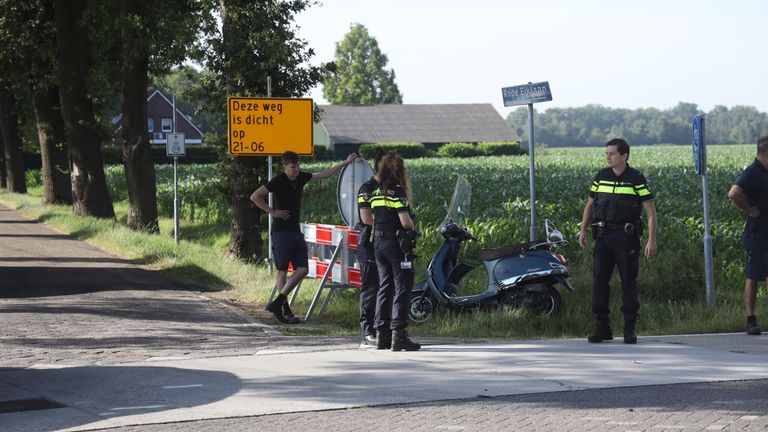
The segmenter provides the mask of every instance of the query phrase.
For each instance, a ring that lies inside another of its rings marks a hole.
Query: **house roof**
[[[320,105],[322,122],[333,144],[353,144],[399,142],[440,143],[459,142],[486,142],[519,141],[519,137],[490,104],[393,104],[387,105]]]
[[[178,107],[176,107],[175,112],[180,116],[197,132],[198,132],[200,136],[204,136],[202,132],[193,122],[190,116],[187,115],[180,111]],[[168,99],[163,92],[160,91],[156,89],[147,97],[147,103],[156,96],[158,95],[164,99],[166,103],[172,107],[174,106],[172,101]]]

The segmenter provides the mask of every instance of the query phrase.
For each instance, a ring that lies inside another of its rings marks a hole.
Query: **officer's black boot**
[[[392,351],[416,351],[420,349],[421,345],[410,340],[408,336],[407,330],[403,329],[399,329],[394,331],[394,333],[391,347]]]
[[[636,320],[634,319],[625,319],[623,338],[624,338],[624,343],[629,344],[637,344],[637,336],[635,332],[635,328]]]
[[[593,343],[600,343],[604,341],[611,340],[613,339],[613,334],[609,322],[608,317],[598,317],[596,325],[594,330],[592,334],[588,336],[588,342]]]
[[[380,350],[386,349],[390,349],[392,345],[392,331],[388,328],[384,328],[380,327],[377,331],[377,343],[376,348]]]

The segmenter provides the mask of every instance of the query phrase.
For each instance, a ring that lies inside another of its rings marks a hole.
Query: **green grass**
[[[701,179],[693,174],[690,147],[655,146],[633,148],[631,162],[649,177],[659,213],[659,257],[652,261],[641,260],[639,284],[641,306],[638,329],[642,335],[742,331],[745,323],[743,307],[743,251],[739,248],[743,217],[726,199],[727,188],[754,154],[753,146],[713,146],[709,148],[712,233],[714,239],[716,304],[712,310],[705,303],[701,214]],[[168,167],[158,167],[158,187],[161,204],[160,236],[138,233],[124,228],[127,206],[121,167],[110,167],[107,175],[118,221],[74,217],[69,207],[40,205],[39,189],[32,188],[29,195],[0,193],[0,201],[33,218],[115,254],[155,268],[184,283],[221,293],[274,324],[274,320],[262,311],[275,280],[263,266],[248,265],[225,256],[229,230],[225,200],[217,195],[215,167],[189,166],[182,174],[182,201],[184,209],[179,246],[173,240],[173,226],[168,207],[173,193],[168,191]],[[459,313],[440,310],[434,320],[411,327],[415,335],[433,336],[507,338],[584,337],[593,325],[590,310],[592,253],[579,250],[575,238],[590,178],[603,165],[602,148],[582,149],[543,149],[537,153],[537,207],[540,218],[552,218],[572,243],[562,250],[569,260],[575,293],[560,292],[567,306],[563,315],[555,320],[537,319],[521,311],[501,309]],[[460,259],[477,266],[476,251],[484,247],[526,240],[528,233],[527,157],[506,157],[459,159],[416,159],[407,162],[414,185],[417,224],[422,232],[417,259],[417,280],[440,241],[436,227],[441,219],[441,205],[449,196],[457,174],[465,175],[473,186],[472,217],[467,225],[479,240],[467,243]],[[356,335],[359,331],[357,289],[340,289],[323,316],[307,324],[277,327],[288,334],[309,335]],[[305,193],[303,217],[308,222],[341,223],[335,205],[336,182],[310,183]],[[296,312],[304,315],[318,287],[318,280],[306,280],[293,307]],[[475,269],[462,288],[463,294],[482,292],[485,283],[484,274]],[[611,308],[614,328],[621,330],[619,283],[614,277]],[[767,317],[765,288],[760,287],[757,311],[758,317]],[[328,166],[330,162],[304,165],[310,173]]]

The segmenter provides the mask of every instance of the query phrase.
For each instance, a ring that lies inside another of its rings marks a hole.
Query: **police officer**
[[[372,239],[373,213],[371,209],[371,198],[378,185],[375,176],[361,186],[358,192],[358,210],[360,218],[360,224],[355,228],[358,232],[358,241],[356,251],[356,255],[360,266],[362,283],[359,305],[360,311],[360,321],[362,336],[361,348],[377,347],[375,320],[376,299],[379,286],[379,280]],[[374,172],[378,172],[378,165],[385,152],[382,148],[377,148],[374,165]]]
[[[416,351],[422,346],[410,340],[407,333],[408,321],[408,311],[414,279],[413,258],[413,249],[415,245],[415,234],[413,220],[410,214],[410,186],[402,158],[393,152],[389,152],[380,161],[376,178],[378,185],[371,198],[370,202],[374,218],[374,252],[380,280],[377,296],[375,319],[377,334],[377,349],[386,349],[390,348],[394,351]]]
[[[595,242],[593,272],[592,310],[597,322],[594,332],[588,337],[588,342],[595,343],[613,339],[609,318],[609,283],[614,267],[618,267],[621,283],[623,300],[621,310],[624,316],[624,342],[631,345],[637,342],[635,327],[639,305],[636,282],[639,269],[640,239],[643,227],[641,215],[644,208],[648,223],[648,239],[644,252],[648,260],[656,256],[656,213],[652,194],[648,188],[647,181],[642,173],[629,166],[628,162],[630,147],[624,139],[616,138],[607,142],[605,149],[607,168],[600,170],[594,178],[584,210],[579,233],[579,242],[582,249],[587,247],[587,228],[591,226]]]

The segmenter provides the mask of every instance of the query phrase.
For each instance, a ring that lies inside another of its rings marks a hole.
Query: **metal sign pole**
[[[692,133],[694,164],[695,172],[700,175],[702,179],[702,192],[704,227],[705,232],[704,237],[704,250],[705,272],[706,294],[707,303],[710,308],[714,307],[714,288],[713,261],[712,240],[710,230],[709,205],[707,175],[707,165],[705,135],[705,118],[703,114],[694,116],[693,122]]]
[[[272,232],[273,218],[271,214],[268,217],[268,273],[272,276],[274,259],[273,255],[271,234]],[[268,158],[268,182],[273,178],[273,160],[271,154]],[[267,97],[271,97],[271,77],[267,76]],[[271,209],[273,206],[273,195],[270,191],[268,195],[268,205]]]
[[[534,118],[533,103],[528,103],[528,121],[529,155],[529,189],[531,214],[530,235],[530,240],[532,241],[536,240],[536,228],[537,224],[535,202],[535,175],[534,152]]]
[[[536,83],[528,82],[528,84],[502,88],[502,95],[505,107],[521,105],[528,105],[528,130],[529,152],[529,178],[531,219],[530,230],[530,240],[534,241],[537,237],[536,233],[537,219],[535,204],[535,176],[534,133],[534,118],[533,103],[552,101],[552,94],[549,87],[549,83],[545,81]]]
[[[174,155],[173,162],[173,170],[174,192],[174,240],[177,245],[179,242],[179,209],[178,186],[178,157]],[[172,94],[173,104],[172,108],[173,112],[172,119],[172,123],[173,133],[176,134],[176,116],[175,93]],[[165,140],[168,140],[167,135]]]
[[[707,176],[705,173],[702,177],[703,203],[704,215],[704,226],[705,230],[704,243],[705,265],[706,283],[706,296],[708,307],[714,307],[714,287],[713,264],[713,259],[712,240],[710,230],[710,225],[708,191]]]
[[[180,243],[179,242],[179,208],[178,185],[178,157],[174,156],[173,161],[173,172],[174,194],[174,239],[176,244]]]

